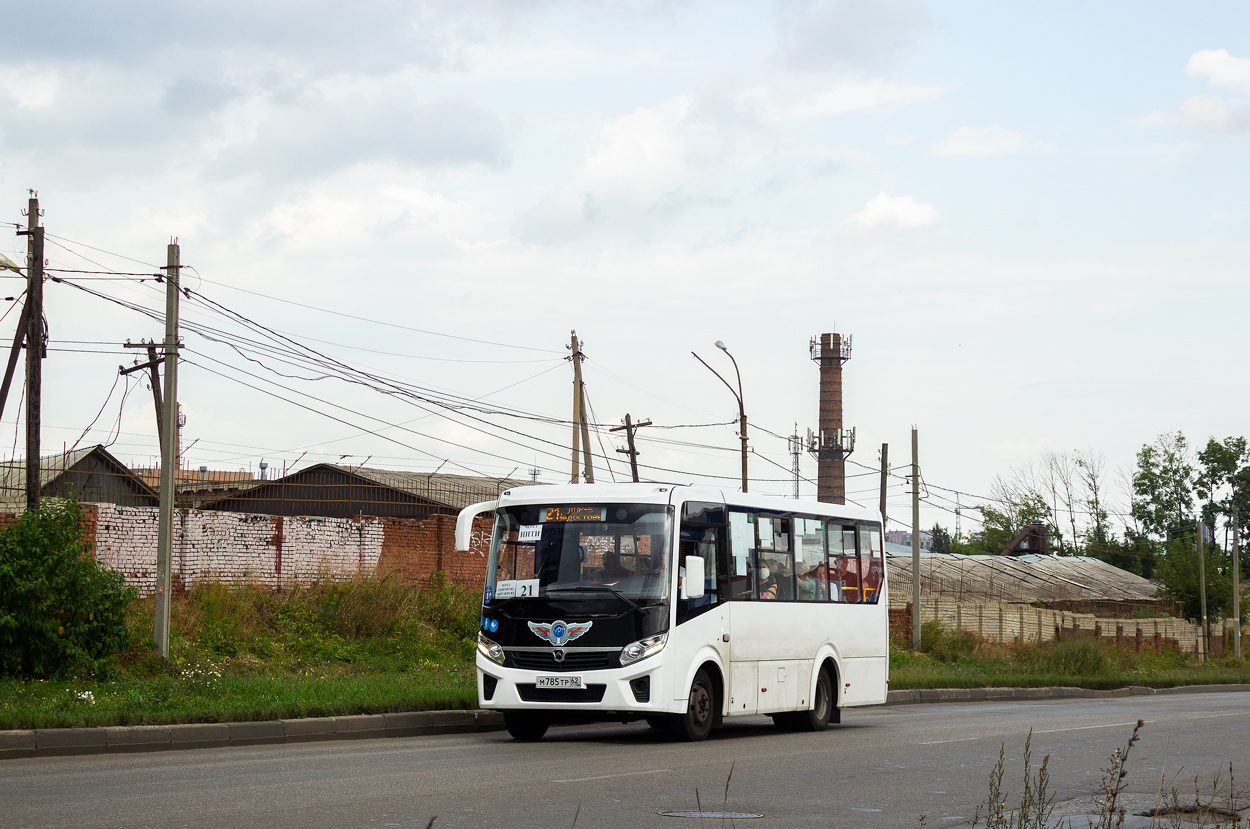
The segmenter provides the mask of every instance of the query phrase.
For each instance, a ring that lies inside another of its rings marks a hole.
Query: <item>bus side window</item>
[[[827,568],[825,564],[823,525],[820,520],[811,518],[794,518],[795,556],[795,574],[797,581],[796,598],[801,601],[815,601],[824,602],[829,600]]]
[[[828,524],[826,530],[828,553],[829,588],[831,601],[845,603],[858,603],[860,599],[859,563],[855,527],[838,524]]]
[[[730,538],[728,568],[724,575],[726,587],[722,591],[722,599],[727,600],[749,600],[752,592],[752,552],[755,546],[755,529],[752,513],[738,510],[730,510]]]
[[[679,623],[702,613],[709,609],[720,600],[719,592],[722,588],[722,583],[718,576],[718,539],[721,529],[711,526],[684,523],[681,527],[679,557],[680,566],[684,568],[686,556],[695,555],[702,557],[705,564],[704,595],[697,599],[685,600],[678,598],[678,619]]]
[[[863,577],[863,601],[867,603],[876,603],[882,579],[883,569],[881,528],[876,524],[860,526],[860,564]]]

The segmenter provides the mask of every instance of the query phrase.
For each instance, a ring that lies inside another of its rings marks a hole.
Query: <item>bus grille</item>
[[[511,666],[523,669],[556,672],[566,672],[620,667],[619,659],[620,651],[616,650],[605,652],[601,651],[581,652],[575,649],[566,649],[563,662],[557,662],[551,651],[506,651]]]
[[[516,687],[518,694],[523,701],[532,702],[599,703],[603,698],[607,687],[603,684],[590,684],[584,689],[570,689],[538,688],[532,683],[518,683]]]

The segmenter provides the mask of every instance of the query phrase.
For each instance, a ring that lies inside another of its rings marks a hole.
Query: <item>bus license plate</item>
[[[536,676],[536,688],[565,689],[584,689],[585,687],[581,676],[573,676],[566,675],[562,676]]]

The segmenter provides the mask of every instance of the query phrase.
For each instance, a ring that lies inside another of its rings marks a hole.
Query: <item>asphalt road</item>
[[[641,724],[553,728],[540,744],[516,744],[504,733],[265,746],[147,754],[13,760],[0,763],[0,826],[129,827],[133,826],[254,827],[424,827],[436,815],[435,827],[562,827],[620,827],[697,827],[700,821],[658,816],[659,811],[721,808],[730,767],[728,809],[764,813],[764,820],[736,823],[740,827],[918,827],[946,827],[968,822],[985,795],[988,774],[1006,742],[1008,788],[1018,793],[1023,743],[1032,727],[1035,764],[1047,753],[1062,812],[1080,813],[1097,790],[1101,769],[1114,748],[1125,743],[1139,717],[1147,721],[1131,757],[1129,787],[1138,802],[1153,800],[1165,761],[1168,780],[1191,793],[1195,774],[1209,787],[1212,775],[1231,760],[1244,781],[1250,781],[1250,692],[1110,699],[899,706],[845,711],[843,724],[820,734],[779,734],[763,716],[731,725],[702,744],[674,744]]]

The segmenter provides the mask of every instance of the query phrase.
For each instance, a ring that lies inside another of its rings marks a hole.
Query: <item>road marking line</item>
[[[919,745],[934,745],[958,742],[973,741],[983,739],[992,739],[988,736],[983,737],[974,737],[945,740],[921,742]]]
[[[1066,728],[1046,730],[1036,730],[1032,733],[1039,734],[1056,733],[1079,730],[1086,730],[1113,727],[1120,727],[1132,725],[1137,725],[1137,720],[1131,722],[1117,723]],[[1145,720],[1144,723],[1150,724],[1157,721]]]
[[[1235,716],[1245,716],[1250,713],[1250,711],[1240,711],[1236,712],[1231,712],[1215,714],[1197,715],[1179,718],[1183,720],[1191,720],[1222,717]]]
[[[670,770],[648,770],[646,771],[605,775],[577,778],[569,779],[553,780],[552,782],[560,784],[578,782],[584,782],[624,777],[663,773],[669,773]]]

